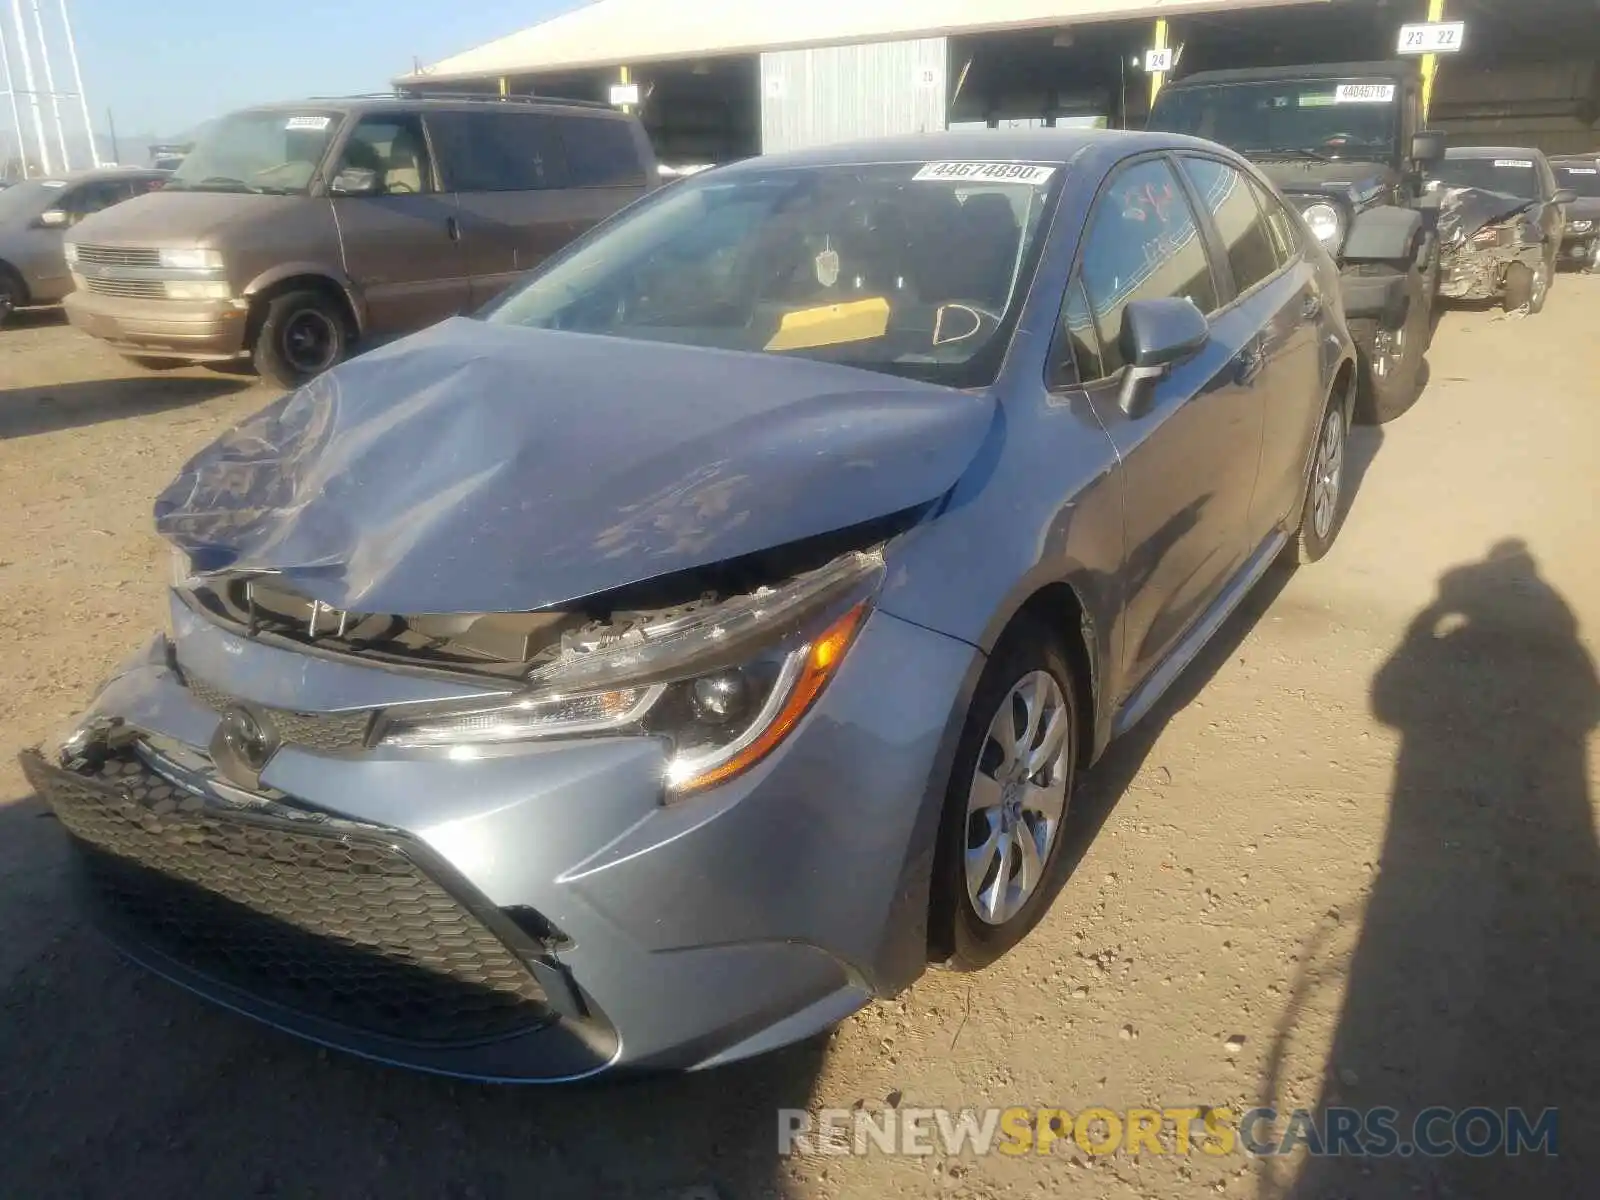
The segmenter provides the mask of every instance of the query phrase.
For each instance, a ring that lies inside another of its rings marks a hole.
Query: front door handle
[[[458,219],[454,216],[449,216],[446,221],[447,233],[452,241],[459,242],[461,237],[460,225]]]
[[[1313,320],[1320,316],[1323,306],[1322,297],[1317,293],[1310,293],[1303,299],[1302,310],[1303,320]]]
[[[1260,374],[1265,364],[1266,355],[1261,341],[1257,338],[1247,345],[1234,359],[1237,383],[1241,386],[1250,386]]]

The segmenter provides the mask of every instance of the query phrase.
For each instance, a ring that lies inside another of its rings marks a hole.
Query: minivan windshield
[[[880,164],[708,172],[666,188],[580,241],[482,315],[496,323],[725,349],[797,355],[955,386],[982,386],[993,381],[1034,270],[1065,171],[1060,165],[993,162]]]
[[[1450,188],[1472,188],[1495,192],[1520,199],[1538,198],[1539,190],[1535,163],[1531,158],[1515,157],[1494,158],[1488,157],[1448,157],[1433,169],[1431,182],[1436,182]]]
[[[208,128],[168,181],[165,190],[305,194],[340,124],[340,113],[326,110],[277,110],[239,112],[218,120]]]
[[[1195,85],[1168,88],[1160,94],[1147,122],[1150,129],[1205,138],[1250,155],[1285,154],[1311,158],[1387,160],[1395,155],[1401,90],[1393,80],[1286,80]]]

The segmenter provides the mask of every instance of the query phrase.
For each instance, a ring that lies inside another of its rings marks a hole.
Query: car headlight
[[[161,267],[166,269],[203,271],[220,270],[223,265],[221,252],[215,249],[193,248],[159,250],[159,262]]]
[[[164,293],[167,299],[185,301],[214,300],[228,299],[231,295],[230,285],[224,281],[202,280],[168,280],[163,283]]]
[[[78,248],[75,242],[67,241],[63,243],[63,250],[66,262],[70,265],[75,265],[78,261]]]
[[[1344,219],[1340,211],[1335,205],[1324,202],[1315,202],[1302,209],[1302,218],[1313,234],[1324,247],[1333,250],[1342,243]]]
[[[401,748],[454,747],[469,755],[471,746],[580,735],[636,733],[663,737],[671,746],[664,785],[674,798],[726,782],[761,762],[792,732],[836,674],[867,617],[885,570],[880,553],[853,552],[787,582],[591,643],[577,640],[564,646],[557,658],[531,672],[527,694],[447,712],[386,714],[379,737],[382,744]]]

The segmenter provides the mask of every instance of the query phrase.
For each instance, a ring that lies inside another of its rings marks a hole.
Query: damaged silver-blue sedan
[[[223,1004],[309,1038],[392,1063],[474,1078],[556,1082],[614,1070],[706,1068],[805,1038],[910,985],[930,963],[980,969],[1016,944],[1044,915],[1067,870],[1073,783],[1114,738],[1138,721],[1275,560],[1321,558],[1341,525],[1354,361],[1334,263],[1253,166],[1215,145],[1178,136],[1057,131],[920,137],[765,158],[699,174],[642,201],[571,247],[490,308],[366,354],[279,401],[196,456],[156,502],[156,526],[174,547],[170,629],[115,672],[74,727],[23,760],[29,777],[73,838],[97,917],[133,959]]]

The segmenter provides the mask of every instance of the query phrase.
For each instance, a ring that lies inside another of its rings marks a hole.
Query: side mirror
[[[1413,136],[1411,144],[1411,158],[1420,167],[1426,168],[1444,160],[1448,146],[1448,136],[1442,131],[1420,131]]]
[[[50,209],[40,214],[37,220],[38,227],[54,229],[67,227],[71,223],[69,215],[65,211],[58,209]]]
[[[1166,376],[1174,366],[1192,357],[1205,346],[1210,336],[1209,322],[1193,303],[1186,299],[1133,300],[1124,310],[1118,346],[1126,364],[1119,404],[1125,414],[1135,420],[1148,410],[1156,381]]]
[[[378,193],[378,180],[376,171],[366,168],[347,167],[336,174],[330,186],[330,190],[334,195],[353,196],[369,196]]]
[[[1569,205],[1577,201],[1578,197],[1576,192],[1570,189],[1561,189],[1556,192],[1552,198],[1551,203],[1560,206]]]

